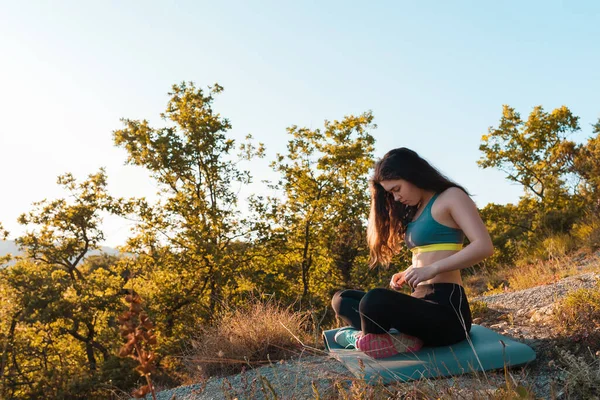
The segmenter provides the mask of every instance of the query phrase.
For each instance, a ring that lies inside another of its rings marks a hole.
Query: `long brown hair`
[[[450,180],[415,152],[406,148],[399,148],[390,151],[380,160],[375,165],[374,172],[369,184],[371,195],[371,206],[368,224],[367,239],[370,250],[370,266],[373,267],[378,264],[388,266],[392,258],[399,250],[408,224],[413,218],[419,206],[408,206],[394,200],[394,196],[381,186],[380,181],[403,179],[424,190],[440,193],[451,187],[457,187],[469,194],[463,187]]]

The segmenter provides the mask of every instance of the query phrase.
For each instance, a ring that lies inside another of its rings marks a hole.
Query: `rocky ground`
[[[537,398],[580,398],[576,390],[565,389],[565,382],[572,378],[573,371],[566,369],[557,359],[561,357],[561,350],[567,350],[575,354],[600,350],[600,345],[594,349],[582,346],[580,342],[557,335],[550,322],[555,302],[569,292],[581,288],[591,288],[598,284],[600,273],[583,273],[552,284],[524,290],[474,298],[487,304],[489,311],[474,322],[526,343],[536,351],[537,359],[525,368],[512,369],[507,377],[503,371],[418,382],[426,393],[438,393],[440,397],[459,398],[489,398],[498,393],[498,388],[506,385],[507,378],[511,385],[521,385]],[[297,359],[276,363],[270,366],[255,369],[227,378],[213,379],[194,385],[159,392],[158,399],[258,399],[262,398],[297,399],[335,397],[336,385],[346,392],[354,379],[340,362],[324,354],[320,354],[314,350],[307,350]],[[412,383],[385,388],[381,398],[412,398],[405,393],[414,393],[416,385]],[[600,370],[595,372],[600,380]],[[581,371],[584,375],[590,371]]]
[[[600,344],[591,350],[580,341],[558,335],[552,323],[552,315],[557,301],[571,291],[583,288],[591,288],[597,286],[600,279],[600,273],[585,273],[580,275],[569,277],[550,285],[545,285],[519,291],[475,298],[486,303],[491,312],[483,318],[474,319],[474,322],[490,328],[501,334],[513,337],[535,349],[537,360],[527,367],[527,375],[524,383],[532,387],[533,391],[541,398],[551,398],[551,391],[553,383],[557,386],[554,396],[568,398],[573,397],[560,388],[560,383],[569,378],[569,373],[563,370],[557,361],[562,350],[577,354],[590,351],[595,354],[600,348]]]

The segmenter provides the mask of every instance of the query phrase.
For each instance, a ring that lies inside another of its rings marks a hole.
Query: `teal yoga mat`
[[[355,349],[344,349],[334,341],[334,335],[339,329],[324,331],[323,335],[327,350],[356,376],[373,384],[381,381],[385,384],[397,381],[405,382],[417,379],[458,375],[475,371],[490,370],[504,368],[505,364],[509,366],[523,365],[536,359],[535,351],[528,346],[479,325],[473,325],[470,334],[470,342],[465,340],[451,346],[425,347],[414,353],[402,353],[395,356],[383,359],[374,359]],[[359,360],[362,360],[363,367],[361,367]]]

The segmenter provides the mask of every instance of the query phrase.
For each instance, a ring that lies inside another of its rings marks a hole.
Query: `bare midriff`
[[[436,262],[446,258],[458,252],[454,250],[439,250],[441,251],[436,251],[414,254],[412,260],[414,269],[430,265]],[[459,285],[463,285],[460,270],[454,270],[440,273],[430,280],[419,283],[419,285],[425,284],[444,283],[454,283]]]

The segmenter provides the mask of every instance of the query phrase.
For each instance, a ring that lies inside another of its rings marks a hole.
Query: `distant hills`
[[[19,250],[17,246],[13,240],[2,240],[0,243],[0,257],[8,254],[12,254],[14,256],[24,254]],[[119,251],[111,247],[102,246],[100,250],[91,251],[89,255],[94,255],[99,254],[102,252],[111,255],[119,255],[120,253]]]
[[[10,253],[10,254],[15,255],[21,254],[18,250],[18,249],[14,241],[10,240],[2,240],[4,241],[0,241],[0,257]]]

